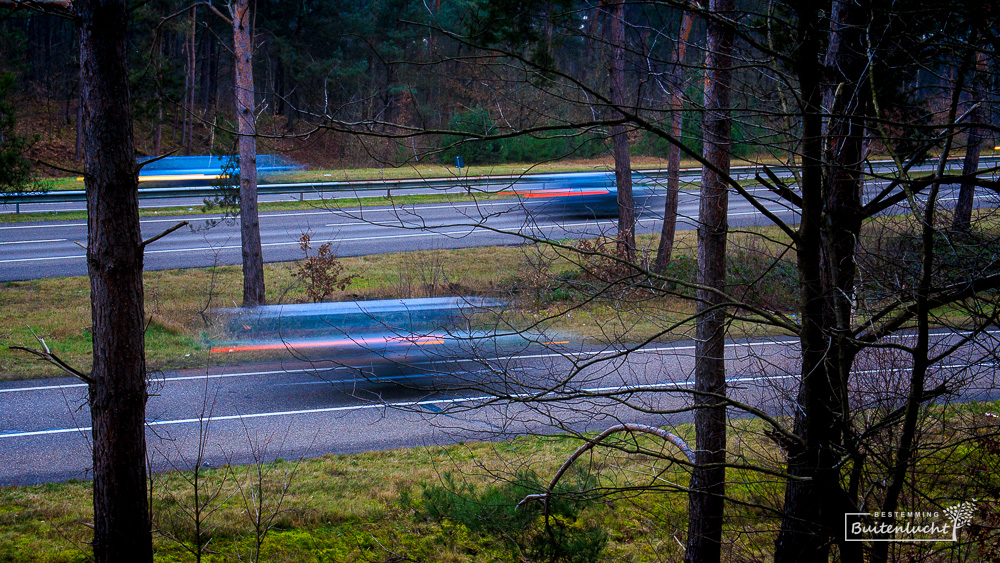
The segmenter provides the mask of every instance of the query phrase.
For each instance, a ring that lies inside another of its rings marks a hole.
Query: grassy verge
[[[563,461],[582,443],[578,436],[524,436],[509,441],[394,450],[256,465],[198,469],[199,491],[204,516],[200,522],[203,561],[255,560],[256,539],[245,498],[251,497],[269,523],[259,551],[260,561],[415,561],[456,562],[489,561],[679,561],[687,527],[687,469],[670,461],[678,451],[657,438],[638,436],[611,443],[624,449],[599,448],[580,459],[563,478],[561,492],[552,506],[554,536],[547,533],[538,503],[515,506],[527,494],[540,492]],[[913,466],[910,484],[921,492],[919,496],[904,495],[900,510],[936,510],[973,497],[979,501],[972,525],[960,532],[960,543],[900,544],[896,553],[901,560],[951,561],[959,553],[967,560],[987,560],[998,538],[994,527],[1000,519],[996,490],[1000,453],[996,424],[983,427],[984,416],[1000,408],[995,402],[932,406],[921,422],[926,453]],[[784,485],[779,477],[752,468],[781,472],[784,457],[759,420],[731,420],[727,449],[734,467],[727,469],[727,506],[723,537],[723,561],[762,561],[770,558],[779,525]],[[38,486],[0,488],[0,561],[80,562],[89,560],[92,512],[90,483],[76,481]],[[194,500],[193,471],[188,469],[153,476],[151,484],[156,561],[191,561],[197,541],[191,510]],[[669,428],[690,443],[694,432],[689,424]]]
[[[498,297],[511,303],[504,313],[513,326],[540,325],[588,343],[667,341],[692,338],[693,291],[685,283],[694,282],[696,266],[696,233],[685,230],[677,234],[673,259],[666,275],[675,281],[654,289],[642,278],[629,277],[614,260],[577,251],[615,252],[613,240],[563,241],[564,246],[526,245],[382,254],[339,259],[344,275],[354,276],[348,287],[330,292],[329,301],[476,295]],[[213,309],[233,307],[241,301],[242,278],[239,266],[145,272],[148,365],[152,369],[178,369],[253,358],[236,355],[222,357],[210,355],[210,341],[218,336],[210,314]],[[4,283],[0,290],[0,381],[61,375],[59,371],[7,346],[34,346],[33,333],[43,338],[61,358],[82,369],[89,365],[91,348],[89,286],[85,276]],[[798,309],[798,279],[793,253],[788,251],[786,238],[776,227],[732,230],[729,241],[727,291],[748,308],[735,311],[727,333],[732,338],[785,334],[782,329],[760,322],[759,311],[793,318]],[[871,273],[865,281],[883,271],[890,279],[861,287],[870,309],[902,292],[915,274],[902,266],[915,262],[905,254],[908,226],[900,217],[887,227],[895,236],[865,235],[879,244],[868,246],[861,262]],[[294,303],[308,300],[299,262],[266,264],[265,275],[269,303]],[[954,306],[937,311],[937,324],[965,325],[977,313]],[[657,248],[658,236],[637,237],[641,263],[650,264]],[[952,256],[951,261],[972,264],[989,261],[988,246],[981,245],[986,255]]]
[[[526,468],[545,482],[580,442],[568,437],[526,437],[500,443],[469,443],[448,447],[418,448],[333,456],[297,462],[280,461],[262,466],[264,514],[274,511],[279,497],[282,501],[261,549],[261,561],[425,561],[448,562],[513,560],[512,547],[503,539],[468,522],[451,507],[439,506],[453,489],[460,490],[480,519],[502,518],[511,533],[518,511],[511,505],[476,506],[478,493],[505,488],[496,475],[525,475]],[[0,561],[72,562],[89,560],[93,501],[89,482],[75,482],[0,489]],[[589,503],[574,519],[573,526],[605,529],[604,555],[615,561],[643,560],[654,554],[673,559],[681,552],[671,536],[684,537],[686,498],[678,493],[634,501]],[[239,489],[246,485],[247,468],[226,467],[201,470],[201,499],[217,490],[202,527],[209,542],[204,561],[251,560],[255,539]],[[189,550],[194,544],[193,522],[184,512],[194,504],[189,471],[155,475],[153,485],[156,561],[191,561]],[[638,470],[651,463],[647,455],[624,460],[621,456],[607,459]],[[685,482],[683,470],[669,468],[662,477]],[[532,517],[528,525],[538,530],[538,510],[529,508],[519,511]],[[581,475],[570,473],[565,482],[578,483]],[[446,475],[448,486],[438,485]]]
[[[145,273],[146,312],[150,319],[147,335],[147,356],[150,369],[202,366],[209,360],[206,340],[214,330],[207,315],[212,309],[231,307],[242,300],[242,275],[239,265],[211,268],[152,271]],[[0,296],[5,304],[0,310],[0,339],[5,345],[0,352],[0,379],[59,375],[50,367],[33,361],[21,353],[6,349],[10,344],[33,345],[32,331],[44,338],[57,354],[76,366],[88,366],[91,346],[89,284],[87,277],[69,277],[5,283],[0,288]],[[496,287],[508,282],[504,270],[495,267],[517,259],[515,249],[481,249],[390,254],[342,259],[348,272],[360,274],[346,290],[335,295],[334,300],[439,295],[448,290],[469,291],[463,283],[473,283]],[[279,263],[265,265],[265,281],[272,303],[303,301],[305,294],[294,263]]]

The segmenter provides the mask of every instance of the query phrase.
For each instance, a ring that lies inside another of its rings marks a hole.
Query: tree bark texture
[[[236,106],[239,138],[240,200],[240,210],[243,276],[244,280],[243,307],[250,307],[265,303],[265,291],[262,253],[259,226],[257,195],[256,140],[254,108],[255,104],[252,61],[252,21],[249,8],[249,0],[234,0],[230,7],[233,25],[234,43]]]
[[[625,124],[611,126],[618,205],[618,225],[617,246],[618,254],[631,263],[635,261],[635,209],[632,186],[629,144]],[[625,48],[625,15],[623,0],[608,0],[606,4],[609,17],[609,44],[611,52],[609,64],[609,68],[613,113],[620,117],[624,116],[620,109],[625,107],[626,101],[624,78]]]
[[[788,453],[788,474],[800,478],[786,481],[784,516],[776,545],[775,562],[827,562],[831,543],[839,543],[845,561],[861,558],[860,544],[842,541],[843,514],[856,511],[856,499],[851,498],[841,482],[838,469],[850,415],[847,394],[849,375],[858,349],[850,342],[856,272],[856,243],[861,223],[861,177],[864,149],[864,118],[866,106],[857,92],[864,80],[867,64],[862,48],[864,9],[858,3],[834,0],[830,10],[830,27],[825,56],[821,57],[819,7],[805,2],[799,3],[799,54],[795,64],[802,91],[803,154],[802,209],[797,250],[800,275],[802,373],[797,400],[794,431],[804,444]]]
[[[196,41],[197,7],[193,5],[190,9],[190,26],[189,35],[185,40],[184,48],[186,57],[185,90],[183,107],[184,117],[182,138],[185,154],[189,155],[192,153],[194,112],[196,52],[195,39]]]
[[[666,196],[661,234],[653,271],[662,274],[670,262],[675,237],[679,192],[680,148],[677,144],[671,144],[668,153]],[[670,136],[679,140],[682,134],[684,101],[683,100],[683,64],[685,59],[687,46],[694,20],[694,12],[686,9],[683,14],[675,48],[673,66],[670,79]]]
[[[725,179],[729,172],[731,156],[731,129],[730,102],[732,55],[734,40],[734,29],[714,18],[708,21],[706,40],[705,116],[703,126],[705,159],[722,173],[703,166],[698,229],[698,275],[697,306],[695,366],[695,403],[696,463],[690,480],[688,534],[685,561],[695,563],[720,561],[724,507],[726,446],[726,411],[723,398],[726,394],[725,367],[725,322],[724,299],[718,291],[725,291],[728,187]],[[712,14],[727,17],[734,9],[734,0],[710,0],[708,9]]]
[[[981,105],[976,105],[966,119],[973,124],[967,131],[966,153],[963,162],[963,176],[970,177],[978,172],[981,144],[983,140],[983,131],[975,124],[982,123],[984,115]],[[970,228],[975,189],[975,182],[970,179],[961,183],[952,226],[953,230],[961,232],[968,232]],[[972,104],[985,104],[985,94],[983,83],[987,76],[987,67],[988,61],[986,52],[981,50],[977,55],[976,71],[972,84]]]
[[[128,81],[126,39],[128,14],[125,0],[75,0],[74,7],[80,23],[83,148],[88,214],[88,239],[87,256],[91,290],[93,350],[92,379],[89,391],[93,435],[94,555],[96,562],[152,561],[152,544],[146,477],[145,410],[147,397],[144,352],[143,253],[138,210],[138,172],[134,155],[131,105]]]

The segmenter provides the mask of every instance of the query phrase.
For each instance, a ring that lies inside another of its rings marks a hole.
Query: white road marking
[[[314,373],[347,369],[352,369],[347,366],[335,366],[330,368],[286,369],[262,371],[250,371],[226,373],[168,377],[154,380],[155,383],[169,383],[186,381],[220,379],[241,377],[304,373]],[[626,350],[618,349],[585,352],[556,352],[492,357],[477,359],[470,359],[464,361],[504,361],[516,359],[581,358],[625,354]],[[725,348],[748,348],[774,345],[779,346],[798,345],[799,339],[791,337],[777,339],[726,343]],[[70,384],[0,388],[0,393],[10,393],[26,391],[35,391],[86,387],[86,383]],[[634,354],[693,351],[695,345],[669,345],[632,350],[627,353]],[[970,331],[931,331],[928,336],[962,336],[969,335]],[[887,336],[885,340],[897,340],[913,337],[909,334],[895,334]],[[1000,330],[992,329],[981,332],[992,336],[1000,334]],[[873,370],[860,370],[852,373],[869,373]],[[979,365],[990,366],[995,364],[986,363]],[[420,362],[424,364],[437,362]],[[939,367],[956,367],[951,365]]]
[[[347,209],[335,208],[312,211],[306,210],[299,210],[284,212],[261,213],[258,218],[285,218],[303,216],[357,213],[395,213],[404,212],[408,214],[413,213],[404,208],[414,204],[402,204],[398,207],[372,208],[351,208]],[[209,220],[225,220],[224,216],[202,215],[193,217],[180,214],[167,218],[144,217],[140,219],[140,224],[176,223],[182,220],[196,221]],[[57,221],[49,224],[15,225],[0,226],[0,231],[7,230],[15,230],[49,228],[87,227],[87,223],[70,223]],[[516,205],[516,200],[506,201],[448,205],[426,206],[418,204],[415,209],[431,209],[471,207],[506,206]]]
[[[23,244],[39,243],[43,243],[62,242],[68,239],[46,239],[44,240],[34,240],[14,241],[0,242],[0,245]]]
[[[71,255],[67,256],[43,257],[16,259],[8,259],[0,260],[0,263],[18,263],[22,262],[45,261],[77,259],[85,259],[86,255]]]
[[[253,371],[185,376],[168,377],[153,380],[154,383],[167,383],[185,381],[219,379],[238,377],[301,373],[315,373],[351,368],[344,366],[338,366],[331,368],[286,369],[262,371]],[[489,357],[467,361],[503,361],[516,359],[569,358],[580,358],[607,355],[624,354],[624,350],[615,349],[587,352],[547,353]],[[0,389],[0,393],[5,393],[86,387],[85,383],[73,384],[52,385],[40,386],[29,386]],[[772,345],[778,345],[797,344],[799,340],[793,339],[746,342],[732,342],[724,345],[728,348],[753,347]],[[629,354],[695,350],[695,345],[679,345],[637,349]]]
[[[379,403],[308,409],[215,416],[205,419],[194,418],[167,420],[154,420],[146,422],[147,427],[218,422],[247,419],[284,417],[313,414],[360,411],[379,409],[418,407],[436,405],[469,403],[511,399],[520,400],[539,395],[535,393],[519,393],[500,398],[490,395],[444,399],[387,403]],[[638,393],[693,386],[695,381],[689,380],[680,382],[668,382],[637,385],[611,386],[581,389],[571,394],[576,398],[584,398],[588,395],[597,395],[611,393]],[[62,434],[91,431],[92,427],[79,427],[8,433],[0,435],[0,439]],[[793,379],[798,379],[799,375],[781,375],[727,378],[727,383],[746,383]],[[947,364],[939,367],[951,369],[962,369],[970,366],[963,364]],[[893,372],[904,371],[908,368],[892,368]],[[873,370],[865,370],[853,373],[867,373]],[[991,366],[995,363],[987,363],[982,366]]]
[[[214,416],[204,419],[195,418],[166,420],[155,420],[146,422],[147,427],[218,422],[237,420],[241,421],[258,418],[270,418],[314,414],[359,411],[378,409],[419,407],[433,405],[483,402],[498,399],[490,394],[481,396],[388,403],[380,403],[284,411]],[[637,393],[692,386],[694,381],[685,381],[642,385],[587,388],[579,390],[575,395],[602,394],[611,392],[618,393]],[[92,431],[92,427],[78,427],[0,434],[0,439],[62,434]],[[726,381],[735,383],[791,379],[798,378],[792,375],[731,378]],[[522,393],[508,396],[513,399],[524,399],[537,395],[533,393]]]

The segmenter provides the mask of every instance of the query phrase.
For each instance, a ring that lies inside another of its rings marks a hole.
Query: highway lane
[[[261,213],[260,218],[263,255],[266,262],[285,261],[303,258],[298,242],[303,233],[310,233],[314,249],[329,240],[340,257],[392,252],[481,246],[520,244],[528,237],[540,239],[577,239],[615,232],[615,218],[594,219],[541,212],[534,201],[501,200],[493,201],[305,210]],[[9,281],[85,274],[86,221],[56,221],[39,223],[0,223],[0,281]],[[225,221],[214,215],[142,218],[143,237],[151,237],[185,219],[191,224],[154,243],[145,252],[145,268],[151,270],[237,264],[241,262],[239,227],[235,221]],[[732,193],[729,208],[730,226],[737,227],[770,224],[749,202]],[[663,201],[661,194],[649,198],[638,220],[637,233],[657,233],[661,226]],[[697,223],[698,191],[681,191],[679,206],[679,229],[692,229]],[[782,220],[795,224],[798,212],[762,188],[750,188],[751,192]],[[995,207],[1000,201],[995,193],[978,190],[976,206]],[[941,205],[951,206],[957,198],[957,186],[944,186],[940,196]],[[867,190],[869,198],[880,187],[872,181]],[[211,218],[220,222],[209,228]]]
[[[265,446],[267,459],[288,459],[389,448],[444,444],[473,439],[502,439],[530,432],[556,431],[555,419],[575,431],[600,430],[622,420],[663,426],[691,420],[688,410],[694,347],[691,342],[651,345],[621,357],[620,349],[571,346],[558,349],[535,347],[516,354],[447,364],[413,364],[406,372],[383,372],[377,381],[346,366],[308,364],[287,360],[159,374],[151,380],[147,415],[150,464],[156,469],[189,468],[196,458],[201,437],[206,436],[203,461],[211,466],[250,461],[250,448]],[[0,485],[35,483],[88,477],[91,464],[89,419],[84,386],[72,378],[0,383]],[[786,415],[797,380],[797,339],[789,337],[728,342],[727,365],[731,397],[773,414]],[[928,389],[943,381],[963,392],[953,400],[997,398],[995,331],[954,352],[929,376]],[[860,398],[875,393],[896,405],[905,398],[907,358],[897,353],[883,351],[880,356],[859,360],[854,382]],[[934,339],[938,350],[957,339],[956,333],[938,332]],[[577,372],[572,366],[592,362]],[[893,340],[907,344],[905,335]]]
[[[260,217],[262,245],[265,262],[288,261],[302,258],[299,240],[303,233],[310,233],[314,248],[327,241],[331,241],[338,256],[351,256],[390,252],[523,243],[525,236],[546,239],[582,238],[615,231],[616,220],[537,213],[533,203],[503,200],[495,201],[292,211],[262,213]],[[0,224],[0,281],[6,281],[85,274],[86,221]],[[205,215],[182,217],[143,218],[142,223],[143,236],[149,238],[184,219],[190,221],[190,227],[174,232],[146,249],[145,266],[150,270],[236,264],[241,262],[239,228],[235,221],[223,222],[209,228]],[[641,233],[656,232],[660,229],[662,197],[649,198],[646,212],[640,218],[636,230]],[[697,215],[697,193],[684,191],[679,208],[681,228],[691,228]],[[745,200],[733,198],[731,205],[731,222],[735,225],[754,224],[757,213]],[[770,208],[788,220],[795,221],[795,213],[782,203],[762,193]]]
[[[554,182],[605,173],[610,180],[614,173],[596,169],[594,172],[575,172],[551,174],[527,174],[522,177],[490,176],[479,177],[457,176],[445,178],[426,178],[427,187],[400,187],[351,189],[350,183],[326,182],[291,184],[259,184],[258,202],[312,201],[321,203],[326,200],[352,200],[409,195],[482,195],[519,190],[542,189]],[[18,213],[86,210],[85,202],[57,202],[23,203],[18,206],[0,201],[0,214]],[[192,209],[204,207],[204,197],[143,197],[140,190],[140,208],[153,209],[169,207],[188,207]],[[646,177],[643,172],[636,172],[635,182],[662,188],[662,171],[650,171],[654,176]],[[700,182],[700,169],[685,169],[680,176],[681,183]],[[753,173],[733,173],[737,179],[750,179]],[[280,188],[291,193],[267,193],[268,188]],[[454,184],[449,186],[435,185],[447,182]]]
[[[603,173],[612,179],[613,173],[603,169],[596,169],[592,172],[574,172],[550,174],[526,174],[522,177],[496,176],[471,177],[458,175],[445,178],[426,178],[427,187],[410,187],[379,189],[353,189],[340,182],[324,182],[293,184],[260,184],[259,202],[279,202],[298,201],[349,200],[407,195],[440,195],[453,194],[482,195],[514,190],[543,189],[552,182]],[[0,201],[0,214],[22,212],[78,211],[87,209],[85,202],[24,203],[18,206]],[[140,191],[140,207],[146,209],[170,207],[189,207],[193,210],[204,205],[204,197],[143,198]],[[635,172],[635,182],[662,189],[664,171]],[[700,183],[700,167],[681,170],[680,179],[682,183]],[[733,171],[733,177],[741,180],[753,179],[754,172],[749,171],[743,172]],[[271,186],[293,190],[289,193],[266,193]],[[778,176],[787,177],[789,172],[781,169]],[[453,182],[451,186],[434,185],[443,182]],[[413,173],[419,180],[419,169]],[[302,191],[293,191],[297,187]]]
[[[352,182],[337,182],[333,181],[292,184],[260,184],[259,202],[285,202],[293,200],[353,199],[368,197],[381,197],[389,195],[433,195],[463,193],[482,194],[498,192],[514,188],[521,189],[544,188],[544,182],[557,178],[568,179],[577,176],[608,171],[596,168],[594,172],[583,172],[548,174],[530,174],[527,168],[523,177],[482,176],[470,177],[457,174],[446,178],[426,177],[427,187],[410,187],[390,189],[351,189]],[[0,216],[6,213],[85,210],[85,202],[26,203],[17,205],[0,202]],[[147,209],[170,207],[181,207],[200,208],[203,204],[203,197],[154,197],[140,192],[140,206]],[[636,171],[634,178],[636,182],[662,189],[665,178],[665,170]],[[731,175],[738,180],[752,180],[759,169],[754,165],[737,165],[732,168]],[[872,162],[869,172],[873,177],[889,175],[895,170],[889,162]],[[682,183],[700,183],[700,167],[681,169],[680,179]],[[936,169],[936,163],[929,162],[912,168],[912,173],[927,173]],[[994,166],[1000,158],[993,155],[984,155],[981,159],[981,168]],[[772,171],[779,177],[786,178],[793,176],[791,171],[783,167],[772,167]],[[949,164],[949,170],[961,170],[960,159],[953,159]],[[290,190],[290,193],[267,193],[268,188],[281,188],[273,191]],[[415,178],[420,178],[421,170],[415,167],[412,171]],[[332,180],[334,174],[324,174]],[[450,186],[440,185],[451,182]]]

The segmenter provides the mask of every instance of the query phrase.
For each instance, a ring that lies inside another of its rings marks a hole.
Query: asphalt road
[[[602,429],[619,420],[665,425],[687,420],[685,389],[690,386],[693,346],[684,343],[649,347],[619,359],[614,350],[539,350],[507,357],[434,366],[373,381],[349,368],[298,364],[290,361],[163,374],[152,383],[148,413],[151,462],[155,468],[188,467],[196,457],[200,434],[209,437],[203,460],[210,464],[247,462],[249,448],[265,446],[268,458],[286,458],[497,437],[552,430],[555,419],[576,430]],[[342,256],[394,251],[522,243],[524,235],[555,239],[589,236],[614,229],[614,221],[552,216],[510,200],[479,203],[263,213],[262,234],[267,261],[299,259],[298,238],[309,231],[315,245],[331,239]],[[87,476],[90,464],[89,421],[84,387],[71,379],[0,384],[0,484],[45,482]],[[84,221],[0,225],[0,280],[86,274],[83,250],[77,244],[87,237]],[[782,414],[795,383],[795,339],[729,343],[728,369],[734,398]],[[239,239],[237,227],[223,224],[207,230],[177,231],[147,249],[147,268],[173,268],[239,262]],[[970,384],[959,399],[995,398],[994,340],[961,348],[935,377],[962,377]],[[888,392],[891,400],[903,400],[905,359],[890,363],[881,360],[866,370],[862,361],[856,384]],[[551,388],[557,378],[573,372],[573,361],[594,357],[608,358],[573,375],[570,402],[525,401],[539,390]],[[740,197],[730,197],[730,224],[735,226],[764,224],[758,212]],[[638,225],[639,233],[659,230],[662,199],[652,198]],[[691,227],[697,214],[697,193],[683,192],[680,204],[681,225]],[[144,236],[151,236],[176,223],[180,218],[144,219]],[[772,198],[763,198],[767,206],[786,221],[796,222],[795,212]],[[980,193],[979,206],[997,206],[994,196]],[[951,187],[941,194],[944,203],[955,200]],[[499,391],[510,396],[510,400],[493,400]]]
[[[525,236],[547,239],[581,238],[615,230],[616,219],[595,220],[584,217],[532,214],[533,208],[516,200],[337,209],[323,209],[260,213],[262,248],[266,262],[285,261],[303,258],[299,240],[303,233],[310,233],[314,249],[328,240],[340,257],[391,252],[523,243]],[[6,281],[85,274],[86,221],[0,224],[0,281]],[[145,268],[155,270],[241,263],[239,224],[225,221],[210,227],[205,215],[183,217],[143,218],[142,223],[143,238],[151,237],[183,220],[191,221],[190,227],[178,230],[148,247],[145,254]],[[685,191],[681,197],[680,212],[688,226],[697,215],[697,193]],[[747,203],[735,199],[730,213],[734,224],[747,223],[746,218],[757,215]],[[641,218],[637,227],[639,233],[659,230],[660,218],[651,212]],[[650,210],[662,207],[662,198],[652,197],[649,202]],[[786,218],[792,219],[792,211],[782,211]]]
[[[377,380],[350,367],[276,360],[264,363],[159,374],[151,380],[147,435],[150,462],[155,469],[189,468],[198,458],[199,443],[204,443],[201,460],[210,466],[251,461],[251,449],[263,450],[266,459],[312,457],[326,454],[453,443],[460,440],[506,438],[530,432],[550,432],[557,429],[601,430],[621,420],[663,426],[691,420],[687,410],[693,369],[693,343],[651,345],[623,356],[618,349],[537,346],[512,355],[440,364],[413,364],[405,371],[383,371]],[[37,483],[88,477],[91,464],[89,417],[84,386],[74,379],[0,383],[0,485]],[[786,414],[797,379],[797,338],[786,337],[727,343],[727,369],[731,397],[773,414]],[[990,333],[950,354],[928,380],[928,389],[943,381],[963,392],[952,400],[996,398],[996,333]],[[894,404],[905,401],[906,356],[884,351],[878,357],[859,360],[853,380],[858,397],[879,397]],[[952,332],[934,336],[939,350],[958,337]],[[731,409],[731,416],[741,416],[739,409]]]
[[[303,257],[298,241],[303,233],[310,233],[314,249],[328,240],[339,257],[405,251],[521,244],[529,237],[540,239],[578,239],[616,231],[616,218],[597,219],[548,213],[531,201],[502,200],[494,201],[409,205],[394,207],[335,208],[261,213],[260,218],[263,255],[266,262],[295,260]],[[0,223],[0,282],[85,274],[86,221],[56,221],[36,223]],[[143,218],[142,223],[143,238],[151,237],[186,219],[190,225],[168,235],[146,248],[145,269],[153,270],[235,264],[241,263],[239,224],[220,217],[188,216]],[[734,227],[769,224],[749,202],[735,194],[730,196],[729,223]],[[638,233],[659,232],[662,219],[663,196],[655,194],[646,201],[637,223]],[[678,229],[691,229],[696,223],[698,200],[697,191],[681,191]],[[786,222],[797,222],[797,212],[762,188],[751,190],[771,211]],[[978,190],[977,206],[997,206],[997,195]],[[945,186],[940,197],[942,205],[954,204],[956,186]],[[874,193],[878,186],[872,182],[868,190]]]
[[[593,172],[532,175],[527,173],[523,178],[495,177],[473,177],[458,175],[445,178],[426,178],[427,187],[396,187],[387,190],[350,182],[315,182],[292,184],[260,184],[259,202],[285,202],[295,200],[311,200],[350,199],[398,195],[433,195],[463,193],[485,194],[516,189],[521,190],[544,186],[545,180],[562,179],[608,171],[597,169]],[[84,210],[86,202],[48,202],[13,204],[0,200],[0,214]],[[189,207],[195,209],[203,206],[203,197],[163,197],[164,194],[142,189],[140,185],[140,207],[147,209],[170,207]],[[634,181],[660,187],[665,181],[665,170],[648,170],[634,173]],[[755,166],[734,166],[730,174],[737,180],[752,180],[759,171]],[[893,174],[894,167],[886,162],[872,162],[869,172],[874,178]],[[700,183],[700,168],[681,169],[680,178],[681,183]],[[984,169],[996,165],[1000,158],[995,155],[982,155],[979,166]],[[912,173],[927,173],[936,169],[936,163],[926,163],[911,169]],[[771,170],[779,177],[788,178],[793,174],[787,169],[778,167]],[[961,162],[957,158],[949,163],[948,170],[961,170]],[[414,174],[420,174],[420,169],[413,169]],[[269,189],[283,193],[268,193]],[[350,185],[359,185],[355,190]]]

